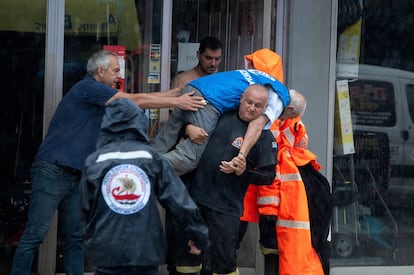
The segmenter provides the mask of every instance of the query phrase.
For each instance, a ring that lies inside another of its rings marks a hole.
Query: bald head
[[[278,118],[282,120],[287,119],[291,119],[297,117],[301,117],[305,111],[306,109],[306,100],[304,96],[300,93],[294,89],[290,89],[289,91],[290,99],[290,103],[285,109],[281,116]]]
[[[269,96],[269,92],[264,86],[260,85],[253,84],[248,87],[240,98],[239,117],[244,121],[249,122],[257,118],[262,115],[268,103]]]

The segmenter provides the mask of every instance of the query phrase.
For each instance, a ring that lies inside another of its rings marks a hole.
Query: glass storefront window
[[[236,0],[238,1],[198,0],[191,1],[183,0],[174,0],[172,14],[171,68],[171,74],[172,78],[178,73],[193,68],[198,62],[196,54],[200,40],[207,36],[213,36],[219,39],[223,45],[223,50],[221,62],[217,71],[231,70],[244,68],[244,61],[243,56],[263,47],[274,49],[275,38],[274,37],[276,25],[276,1],[254,1]],[[264,35],[263,30],[266,26],[270,31],[270,35]],[[264,8],[267,7],[264,15]]]
[[[162,1],[114,0],[103,1],[99,0],[92,1],[72,0],[65,0],[64,75],[63,84],[65,93],[78,81],[86,75],[86,63],[89,57],[95,52],[105,48],[117,52],[120,57],[121,73],[123,79],[121,83],[121,90],[128,93],[151,92],[160,90],[161,73],[160,68]],[[152,125],[149,135],[153,136],[156,132],[158,117],[158,109],[145,110]],[[63,272],[62,246],[58,240],[56,272]],[[92,271],[87,260],[85,271]]]
[[[1,60],[5,60],[3,72],[0,77],[5,86],[0,90],[2,111],[0,116],[1,136],[1,169],[4,180],[0,183],[2,189],[0,201],[0,274],[8,274],[16,246],[23,231],[27,216],[30,188],[29,168],[42,139],[44,114],[44,95],[46,23],[47,0],[33,2],[24,0],[6,0],[0,2],[0,50]],[[161,56],[160,58],[162,1],[106,0],[87,1],[75,0],[65,0],[64,35],[63,95],[78,81],[86,75],[86,61],[92,53],[102,49],[106,46],[120,46],[124,51],[124,74],[123,91],[131,93],[159,91],[161,75],[160,68]],[[158,110],[146,110],[152,126],[150,134],[155,134],[158,118]],[[56,263],[56,273],[63,273],[62,248],[58,239]],[[37,272],[37,262],[35,258],[32,271]],[[85,270],[90,270],[88,264]]]
[[[338,23],[337,81],[347,79],[349,96],[350,118],[352,122],[353,144],[354,152],[347,154],[334,154],[333,173],[333,192],[336,203],[332,227],[332,257],[331,261],[333,266],[382,266],[413,265],[414,237],[414,212],[413,208],[414,190],[414,144],[413,117],[414,51],[405,49],[413,42],[407,36],[413,26],[411,18],[412,1],[351,1],[339,0]],[[334,120],[340,119],[338,114]]]
[[[0,103],[1,107],[0,122],[0,167],[2,178],[0,185],[0,242],[0,274],[8,274],[12,258],[17,244],[23,231],[27,215],[30,189],[29,171],[33,157],[42,139],[43,117],[44,65],[45,51],[45,32],[43,23],[46,17],[46,1],[19,1],[5,0],[0,2],[0,58],[3,68],[0,77],[3,86],[0,90]]]
[[[159,91],[161,78],[160,65],[161,60],[160,56],[162,1],[139,1],[129,0],[123,1],[117,0],[101,1],[97,0],[85,2],[80,0],[66,0],[65,5],[65,20],[64,84],[64,93],[70,89],[72,85],[84,77],[86,70],[86,63],[91,54],[108,46],[122,56],[119,62],[124,65],[122,71],[123,76],[122,91],[130,93]],[[158,110],[146,110],[154,126],[150,134],[155,131]]]
[[[354,124],[364,126],[391,127],[395,125],[396,119],[395,100],[393,87],[391,83],[384,81],[371,81],[362,79],[348,84],[349,86],[352,114],[352,120]]]

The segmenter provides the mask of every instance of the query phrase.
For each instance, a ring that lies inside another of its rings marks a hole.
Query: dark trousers
[[[158,267],[150,266],[127,266],[125,267],[95,267],[94,270],[94,274],[97,275],[157,275],[159,274]]]
[[[169,241],[168,263],[173,266],[196,266],[207,263],[212,272],[222,274],[230,273],[235,271],[237,266],[236,259],[240,221],[239,217],[232,216],[215,211],[202,205],[198,205],[201,213],[209,229],[209,247],[201,257],[189,254],[189,248],[187,245],[188,239],[183,231],[184,227],[173,220],[168,223],[167,235],[169,235]]]

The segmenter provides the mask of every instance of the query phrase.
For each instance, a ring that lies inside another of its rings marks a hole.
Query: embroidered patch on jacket
[[[103,180],[101,190],[104,199],[109,208],[118,214],[127,215],[133,214],[141,210],[148,202],[151,191],[151,185],[148,176],[142,169],[137,166],[128,164],[121,164],[110,169],[106,174]]]
[[[232,146],[238,149],[240,149],[243,142],[243,137],[239,137],[235,138],[232,142]]]

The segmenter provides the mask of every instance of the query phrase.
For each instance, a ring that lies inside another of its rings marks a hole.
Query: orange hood
[[[252,62],[255,69],[265,72],[273,76],[283,83],[283,75],[282,60],[280,56],[276,53],[266,48],[258,50],[249,55],[245,55],[245,59]]]

